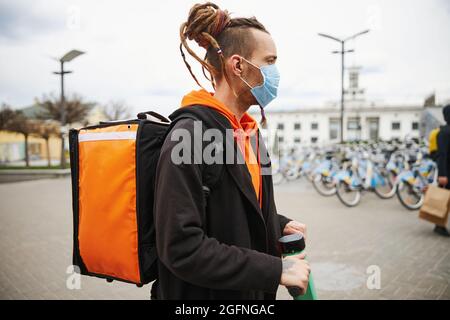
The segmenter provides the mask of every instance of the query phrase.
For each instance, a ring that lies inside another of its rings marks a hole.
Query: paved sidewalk
[[[343,206],[336,197],[321,197],[307,181],[300,183],[285,184],[277,188],[276,198],[278,211],[284,212],[300,220],[308,225],[308,255],[311,262],[313,275],[321,298],[330,299],[450,299],[450,239],[439,236],[432,232],[434,225],[419,219],[417,211],[409,211],[403,208],[396,197],[388,200],[382,200],[372,193],[364,194],[360,206],[353,208]],[[378,266],[381,277],[380,289],[369,290],[366,285],[368,278]]]
[[[400,205],[396,198],[382,201],[372,194],[366,194],[358,208],[345,208],[336,197],[325,198],[318,195],[307,181],[300,181],[276,186],[276,199],[279,212],[308,224],[308,257],[311,262],[315,282],[321,299],[450,299],[450,239],[437,236],[432,231],[432,225],[417,219],[417,212],[409,212]],[[101,279],[82,277],[81,290],[69,290],[66,286],[67,275],[66,271],[71,262],[72,228],[70,178],[0,184],[0,299],[149,299],[149,286],[138,288],[132,285],[115,282],[110,284]],[[366,271],[370,265],[380,269],[381,289],[369,290],[366,285],[369,275]],[[278,299],[289,299],[286,289],[280,287]]]

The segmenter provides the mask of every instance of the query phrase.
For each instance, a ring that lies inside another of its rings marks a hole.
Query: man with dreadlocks
[[[306,226],[276,213],[271,175],[262,173],[271,170],[270,161],[256,122],[247,112],[251,105],[260,105],[263,125],[265,121],[263,108],[276,97],[279,77],[275,64],[277,57],[274,41],[263,25],[255,18],[231,18],[227,11],[221,9],[214,3],[195,4],[190,11],[187,21],[181,25],[180,33],[181,41],[180,48],[183,59],[193,78],[202,89],[191,92],[183,97],[180,109],[176,110],[169,118],[174,119],[181,114],[190,113],[201,119],[201,128],[233,133],[231,139],[234,146],[235,141],[239,148],[232,148],[233,156],[241,157],[241,163],[209,164],[195,162],[177,164],[172,157],[179,142],[174,133],[179,129],[195,137],[196,120],[191,118],[178,119],[165,140],[161,150],[156,178],[154,216],[158,257],[158,279],[152,287],[152,299],[275,299],[278,285],[297,286],[304,293],[307,287],[310,269],[304,254],[282,258],[277,241],[281,236],[299,232],[305,234]],[[211,93],[203,88],[187,62],[183,48],[202,65],[205,76],[207,72],[215,92]],[[193,40],[207,52],[203,60],[189,47],[186,40]],[[214,183],[204,182],[215,176]],[[194,148],[189,157],[194,158]]]

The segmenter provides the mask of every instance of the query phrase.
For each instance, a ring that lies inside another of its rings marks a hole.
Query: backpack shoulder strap
[[[210,115],[208,112],[210,112],[209,109],[201,106],[197,107],[192,107],[184,109],[179,109],[170,115],[171,122],[169,127],[166,134],[168,134],[177,122],[182,119],[191,119],[195,121],[200,121],[208,123]],[[203,189],[206,200],[208,199],[209,195],[216,185],[220,180],[222,176],[223,170],[223,164],[208,164],[210,165],[205,165],[202,174],[203,182]]]

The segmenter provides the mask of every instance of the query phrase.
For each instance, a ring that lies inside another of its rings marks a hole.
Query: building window
[[[317,143],[318,139],[318,137],[311,137],[311,143]]]
[[[338,139],[338,135],[340,130],[340,119],[330,119],[329,126],[329,136],[330,140],[334,140]]]
[[[400,130],[400,122],[392,122],[392,130]]]
[[[318,130],[318,123],[317,122],[313,122],[312,124],[311,122],[311,130]]]
[[[358,118],[349,118],[347,124],[347,129],[350,130],[359,130],[361,129],[360,124],[360,119]]]
[[[279,143],[284,142],[284,137],[283,136],[279,136],[278,139],[278,141],[281,142]]]
[[[278,123],[277,128],[279,130],[284,130],[284,124],[282,123]]]
[[[419,123],[417,122],[412,122],[412,130],[419,130]]]
[[[294,139],[294,143],[300,143],[301,142],[301,138],[299,137],[295,137]]]
[[[294,130],[300,130],[301,128],[301,124],[299,123],[294,123]]]

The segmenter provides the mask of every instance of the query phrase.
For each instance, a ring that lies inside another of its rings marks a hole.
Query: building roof
[[[23,114],[28,118],[37,118],[39,113],[43,112],[44,110],[45,109],[38,105],[30,105],[32,106],[25,107],[19,110],[23,112]]]
[[[19,110],[23,112],[24,116],[28,117],[26,118],[37,119],[39,114],[43,112],[45,112],[45,110],[42,106],[35,104],[30,106],[19,109]],[[90,108],[89,113],[90,114],[96,111],[96,106],[93,105],[88,107]]]

